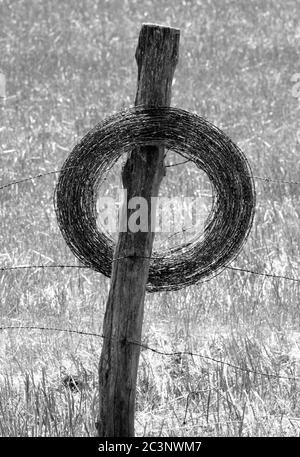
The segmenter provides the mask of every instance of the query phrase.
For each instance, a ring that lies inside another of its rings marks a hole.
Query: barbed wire
[[[0,190],[1,190],[8,187],[33,180],[37,178],[40,178],[48,175],[61,173],[59,172],[62,170],[53,170],[55,171],[51,171],[43,173],[42,173],[32,176],[18,180],[10,182],[0,186]]]
[[[61,172],[61,169],[57,170],[55,170],[31,176],[25,178],[21,178],[20,180],[13,181],[0,186],[0,190],[25,182],[26,182],[53,174],[57,174]],[[267,177],[264,177],[253,175],[253,178],[259,180],[264,181],[270,183],[278,183],[285,184],[300,185],[300,181],[297,181],[279,180]],[[184,164],[188,162],[193,162],[189,159],[179,163],[171,164],[167,164],[166,167],[171,167],[178,166]],[[68,167],[68,169],[71,168],[77,168],[75,167]]]
[[[36,269],[59,268],[76,268],[83,269],[88,267],[81,265],[76,265],[57,264],[53,265],[18,265],[7,267],[0,267],[0,271],[5,271],[23,269]],[[271,273],[265,273],[237,267],[233,267],[227,266],[226,269],[229,269],[248,273],[269,278],[280,279],[292,281],[296,282],[300,282],[300,278],[296,278],[284,275],[280,275]],[[7,183],[7,184],[0,186],[0,190],[15,185],[53,174],[57,174],[61,172],[61,169],[58,169],[25,178]],[[296,181],[276,180],[268,177],[252,176],[256,179],[261,180],[267,182],[277,183],[292,184],[299,185],[300,182]],[[179,163],[166,165],[166,167],[170,167],[184,164],[191,161],[188,159],[184,161]],[[113,261],[121,260],[127,257],[121,257],[117,259],[113,259]]]
[[[208,360],[218,364],[224,365],[237,370],[265,377],[297,381],[300,381],[300,377],[294,376],[287,376],[270,373],[267,373],[239,366],[232,363],[217,359],[213,357],[190,351],[164,351],[160,349],[154,348],[146,344],[131,340],[123,340],[119,342],[123,344],[132,344],[160,355],[172,357],[177,356],[185,356],[198,357],[202,359]],[[108,339],[118,341],[116,338],[107,337],[99,333],[70,329],[65,329],[54,327],[19,325],[21,326],[0,326],[0,331],[9,330],[30,330],[53,331],[77,334],[84,336],[90,336],[104,339]]]
[[[37,265],[18,265],[6,267],[0,267],[0,271],[7,271],[23,269],[31,269],[66,268],[88,269],[92,269],[90,267],[83,265],[67,265],[63,264],[47,265],[35,264]],[[243,272],[274,279],[280,279],[292,281],[296,282],[300,282],[300,278],[298,278],[270,273],[264,273],[242,268],[236,267],[226,266],[223,268],[227,269]],[[155,257],[139,256],[134,256],[124,256],[113,259],[113,263],[115,261],[122,260],[128,258],[132,259],[135,258],[140,258],[155,259]],[[207,280],[199,281],[198,284],[200,284],[203,282],[207,282]]]
[[[82,265],[67,265],[63,264],[45,265],[37,264],[35,265],[18,265],[6,267],[0,267],[0,271],[6,271],[24,269],[39,269],[58,268],[69,268],[86,269],[90,269],[89,267]]]
[[[245,269],[237,267],[226,266],[225,268],[228,269],[244,272],[256,275],[263,276],[270,278],[279,279],[283,279],[298,282],[300,282],[300,278],[296,278],[288,276],[275,274],[271,273],[262,273],[247,269]]]
[[[181,356],[185,355],[199,358],[209,360],[215,363],[227,366],[234,369],[245,372],[264,377],[296,381],[300,381],[300,378],[296,376],[292,377],[260,372],[255,370],[244,368],[225,361],[219,360],[209,356],[188,351],[184,351],[168,352],[157,349],[144,344],[133,341],[128,341],[128,343],[136,345],[142,348],[164,356]],[[54,331],[65,332],[87,336],[101,338],[105,338],[104,336],[98,333],[69,329],[62,329],[49,327],[27,326],[0,326],[0,331],[7,330],[26,329],[46,331]],[[86,266],[78,265],[64,265],[20,265],[9,267],[0,267],[0,270],[32,269],[37,268],[43,269],[50,268],[71,268],[86,269]],[[251,270],[227,266],[226,269],[244,272],[256,275],[263,276],[270,278],[281,279],[300,282],[300,278],[295,278],[267,273],[262,273]],[[0,190],[22,183],[26,182],[49,175],[60,173],[60,170],[55,170],[19,180],[0,186]],[[300,182],[296,181],[277,180],[266,177],[253,176],[254,179],[260,180],[269,183],[300,185]],[[165,167],[171,167],[181,165],[190,161],[188,160],[180,163],[167,165]],[[126,41],[127,42],[131,41],[136,43],[136,36]],[[185,424],[188,407],[188,399],[187,402],[184,423]],[[116,261],[123,258],[113,259]],[[190,38],[187,34],[185,38]],[[188,397],[191,395],[189,392]],[[122,45],[122,40],[120,42]]]

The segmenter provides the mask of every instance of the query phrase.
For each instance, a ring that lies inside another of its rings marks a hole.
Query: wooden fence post
[[[145,291],[147,282],[154,235],[151,231],[151,197],[157,197],[160,183],[165,173],[163,146],[148,145],[135,148],[129,155],[122,172],[123,185],[127,192],[127,202],[134,196],[143,197],[148,203],[148,232],[120,232],[115,252],[113,264],[110,291],[107,304],[103,327],[104,341],[99,366],[99,380],[100,410],[98,428],[98,434],[102,437],[123,437],[134,436],[134,421],[136,384],[140,347],[127,341],[141,342]],[[138,69],[138,79],[135,105],[143,105],[147,107],[169,106],[171,99],[171,85],[178,57],[180,30],[153,24],[142,24],[136,54]],[[127,204],[127,222],[133,210],[129,210]]]

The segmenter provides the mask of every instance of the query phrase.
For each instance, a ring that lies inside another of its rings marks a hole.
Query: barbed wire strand
[[[7,271],[23,269],[31,269],[66,268],[88,269],[92,269],[90,267],[83,265],[66,265],[62,264],[48,265],[40,265],[18,265],[7,267],[0,267],[0,271]],[[252,270],[235,267],[225,266],[224,268],[256,275],[261,276],[268,277],[266,278],[282,279],[296,282],[300,282],[300,278],[296,278],[288,276],[269,273],[256,272]],[[112,259],[115,261],[122,260],[128,258],[142,258],[155,259],[155,257],[137,256],[125,256]],[[201,283],[202,281],[198,282]]]
[[[33,176],[26,177],[19,180],[13,181],[0,186],[0,190],[22,183],[26,182],[53,174],[57,174],[61,172],[61,169],[57,170],[56,170],[38,174]],[[280,183],[285,184],[300,185],[300,181],[296,181],[278,180],[267,177],[263,177],[254,175],[253,178],[259,180],[271,183]],[[173,164],[167,164],[166,167],[171,167],[178,166],[184,164],[188,162],[193,162],[189,159],[179,163]],[[70,168],[77,168],[75,167],[67,167]]]
[[[256,275],[263,276],[276,279],[283,279],[292,281],[296,282],[300,282],[300,278],[296,278],[288,276],[283,275],[279,275],[270,273],[262,273],[247,269],[240,268],[236,267],[227,266],[224,268],[228,269],[244,272]]]
[[[300,381],[300,377],[292,376],[286,376],[269,373],[262,372],[255,370],[246,368],[221,360],[217,359],[213,357],[190,351],[175,351],[169,352],[154,348],[146,344],[131,340],[127,340],[126,343],[135,345],[140,347],[144,349],[160,355],[172,357],[175,356],[182,356],[184,355],[193,357],[197,357],[211,361],[218,364],[225,365],[231,368],[241,371],[261,376],[296,381]],[[70,329],[64,329],[55,327],[35,326],[29,326],[22,325],[18,326],[0,326],[0,331],[7,330],[30,330],[53,331],[69,333],[95,337],[104,339],[108,338],[111,340],[117,340],[113,338],[107,337],[99,333],[82,331],[78,330]],[[124,339],[120,343],[124,344]]]
[[[49,175],[53,174],[57,174],[60,173],[61,170],[53,170],[55,171],[51,171],[43,173],[42,173],[32,176],[18,180],[10,182],[1,186],[0,185],[0,190],[15,185],[25,182],[29,181]]]
[[[19,265],[7,267],[0,267],[0,271],[6,271],[22,269],[39,269],[58,268],[72,268],[85,269],[89,269],[89,267],[82,265],[68,265],[60,264],[57,264],[53,265]]]

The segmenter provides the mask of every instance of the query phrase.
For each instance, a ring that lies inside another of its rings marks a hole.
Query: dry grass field
[[[84,0],[1,0],[0,5],[0,72],[6,76],[6,101],[0,108],[0,266],[79,264],[66,245],[57,225],[53,204],[53,195],[58,174],[53,174],[1,188],[8,183],[59,169],[77,141],[94,125],[110,114],[133,104],[136,90],[137,69],[134,57],[139,30],[143,22],[166,24],[181,29],[180,58],[175,74],[172,104],[206,117],[230,136],[246,154],[255,176],[286,181],[300,181],[300,98],[295,97],[295,83],[290,79],[300,71],[300,6],[298,0],[166,0]],[[136,412],[136,435],[144,436],[300,436],[300,282],[251,274],[227,269],[212,280],[175,292],[146,295],[143,343],[164,352],[193,352],[205,357],[185,355],[169,356],[146,350],[141,351]],[[98,404],[97,372],[102,342],[100,337],[48,330],[9,329],[0,331],[0,436],[94,436]],[[87,269],[65,268],[0,270],[0,326],[37,326],[101,333],[110,279]],[[248,240],[232,266],[264,273],[300,278],[300,184],[255,180],[257,199],[255,220]],[[192,164],[169,167],[161,191],[162,195],[197,195],[210,184]],[[115,167],[104,192],[113,192],[119,184],[119,167]],[[170,154],[169,163],[179,160]],[[71,375],[77,383],[66,382]]]

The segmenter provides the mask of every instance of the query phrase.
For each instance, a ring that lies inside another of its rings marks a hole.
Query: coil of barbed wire
[[[97,226],[97,212],[96,208],[97,192],[107,173],[120,157],[136,147],[147,144],[161,144],[173,151],[188,158],[201,170],[205,172],[211,183],[213,191],[213,203],[202,234],[197,235],[193,239],[171,248],[154,251],[151,258],[147,288],[148,292],[175,290],[194,284],[204,279],[208,279],[221,271],[240,251],[251,229],[255,208],[255,192],[251,169],[245,156],[229,137],[204,118],[181,109],[168,107],[154,108],[134,107],[110,116],[91,130],[75,147],[63,165],[56,188],[54,202],[58,223],[67,244],[78,259],[86,266],[109,277],[111,273],[115,242]]]

